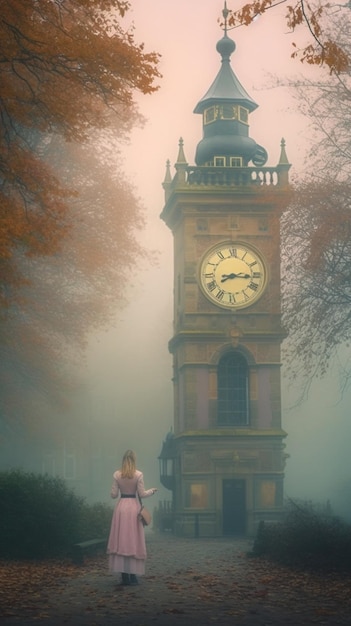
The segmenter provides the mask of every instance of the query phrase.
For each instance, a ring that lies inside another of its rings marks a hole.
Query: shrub
[[[253,547],[253,555],[258,556],[264,556],[276,561],[289,565],[315,569],[351,570],[351,525],[332,515],[328,509],[320,510],[310,504],[302,504],[291,501],[284,519],[281,523],[272,524],[260,523]]]
[[[38,558],[49,557],[67,554],[73,544],[82,540],[107,535],[107,507],[103,505],[87,505],[84,499],[76,495],[66,484],[63,479],[46,475],[27,473],[17,470],[8,472],[0,472],[0,556],[8,558]],[[102,519],[98,516],[103,512]]]
[[[80,541],[88,540],[94,538],[101,538],[108,537],[112,516],[112,510],[110,505],[102,503],[89,504],[83,503],[80,515]]]

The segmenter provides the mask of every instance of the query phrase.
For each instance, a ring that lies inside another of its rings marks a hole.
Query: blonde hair
[[[127,450],[124,455],[122,461],[121,474],[123,478],[133,478],[134,475],[136,470],[136,457],[135,452],[131,450]]]

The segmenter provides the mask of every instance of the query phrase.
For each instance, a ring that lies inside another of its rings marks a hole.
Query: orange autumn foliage
[[[292,58],[300,58],[301,62],[305,62],[312,65],[325,66],[329,68],[330,73],[339,74],[348,70],[350,66],[350,58],[337,40],[331,39],[328,33],[328,9],[332,6],[327,2],[309,2],[305,0],[298,0],[295,4],[287,6],[286,23],[290,32],[294,32],[298,27],[305,26],[311,41],[299,50],[297,44],[293,42],[294,51],[290,54]],[[246,4],[239,9],[228,12],[228,27],[234,27],[251,24],[256,17],[281,4],[285,4],[288,0],[255,0]]]
[[[143,226],[142,210],[131,186],[123,175],[121,164],[116,156],[119,141],[124,141],[133,125],[139,121],[134,101],[134,92],[151,93],[156,89],[158,54],[145,52],[143,46],[135,43],[132,29],[123,29],[123,16],[130,6],[127,1],[107,0],[5,0],[1,3],[0,26],[0,71],[1,85],[0,112],[0,371],[0,412],[3,419],[22,430],[42,431],[44,423],[49,431],[62,427],[62,415],[77,382],[74,378],[82,359],[82,349],[89,331],[108,323],[119,304],[128,297],[119,278],[121,268],[128,268],[131,257],[125,251],[133,248],[133,254],[142,257],[145,252],[136,240],[135,231]],[[57,410],[61,423],[51,417]]]
[[[83,142],[97,129],[110,127],[112,115],[127,122],[129,113],[133,111],[133,91],[138,90],[146,94],[156,89],[154,81],[158,74],[157,68],[158,56],[154,53],[145,53],[142,45],[135,44],[132,31],[124,31],[119,23],[129,6],[129,2],[113,0],[40,0],[5,0],[1,3],[0,26],[0,70],[1,88],[0,113],[0,308],[8,307],[17,296],[19,288],[28,282],[26,275],[20,271],[16,258],[17,252],[36,256],[55,254],[60,248],[71,227],[71,217],[67,202],[76,195],[73,189],[65,188],[58,180],[53,168],[43,160],[42,155],[45,138],[54,134],[63,136],[68,141]]]

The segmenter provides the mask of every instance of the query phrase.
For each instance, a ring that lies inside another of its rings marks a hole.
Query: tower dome
[[[259,106],[249,95],[239,81],[231,67],[230,58],[236,47],[235,42],[229,38],[225,29],[224,36],[218,41],[216,48],[221,57],[221,67],[214,81],[206,93],[196,106],[193,112],[203,114],[203,137],[196,148],[195,162],[197,166],[216,165],[231,166],[229,165],[246,166],[251,160],[255,165],[262,166],[267,161],[267,154],[265,149],[258,145],[249,135],[249,114]]]

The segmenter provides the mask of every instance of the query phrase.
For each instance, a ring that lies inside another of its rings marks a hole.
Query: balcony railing
[[[257,166],[235,167],[193,166],[189,165],[184,161],[178,161],[175,165],[176,173],[172,179],[170,169],[170,161],[167,162],[166,175],[163,183],[166,203],[174,190],[187,189],[194,189],[195,190],[213,188],[225,188],[256,191],[269,188],[284,191],[289,187],[289,170],[291,166],[288,162],[284,151],[283,156],[277,166],[268,166],[256,167]]]
[[[280,182],[281,166],[273,167],[203,167],[187,166],[185,170],[185,184],[193,186],[227,186],[234,187],[272,185],[278,185]],[[174,178],[177,179],[179,170]],[[174,181],[176,186],[178,182]]]

